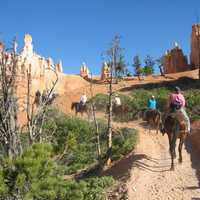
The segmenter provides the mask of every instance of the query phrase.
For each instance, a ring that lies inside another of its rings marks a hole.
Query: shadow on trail
[[[161,165],[157,165],[157,166],[145,164],[143,162],[139,162],[139,161],[135,163],[134,166],[135,167],[136,167],[142,170],[154,172],[163,172],[170,171],[170,164],[168,165],[163,165],[165,166]]]
[[[186,187],[183,189],[190,190],[195,190],[200,188],[196,186],[188,186],[190,187]]]
[[[114,179],[122,181],[125,181],[129,179],[131,174],[130,173],[132,168],[134,164],[134,162],[136,162],[138,161],[146,158],[146,155],[144,154],[137,154],[131,153],[130,155],[126,157],[121,159],[120,161],[116,162],[113,166],[102,173],[101,175],[106,176],[112,176]]]
[[[121,160],[114,165],[110,168],[101,174],[104,175],[111,176],[117,180],[124,181],[128,180],[130,177],[130,172],[132,168],[137,168],[153,172],[160,172],[169,171],[170,167],[170,165],[160,166],[158,162],[164,159],[159,159],[146,156],[148,155],[142,154],[133,154]],[[150,161],[152,164],[153,165],[149,165],[145,163],[146,160]]]
[[[134,162],[141,160],[147,157],[145,154],[142,154],[134,155],[134,152],[131,152],[130,154],[118,161],[114,162],[112,166],[105,170],[102,169],[102,166],[98,165],[98,164],[91,167],[91,168],[81,172],[81,173],[76,174],[75,179],[79,180],[82,179],[86,178],[100,176],[98,177],[105,176],[111,176],[115,179],[121,181],[126,181],[130,176],[130,172],[133,166]]]

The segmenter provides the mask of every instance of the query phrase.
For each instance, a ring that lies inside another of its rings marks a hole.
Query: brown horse
[[[186,138],[188,132],[187,131],[187,125],[184,118],[183,114],[179,111],[176,111],[176,112],[169,114],[166,118],[164,124],[164,129],[168,136],[169,144],[169,149],[171,157],[171,170],[174,170],[174,159],[176,156],[175,147],[176,149],[176,141],[179,137],[180,140],[178,149],[179,151],[179,163],[182,163],[182,148],[184,141]]]
[[[156,133],[158,134],[158,131],[160,127],[161,121],[161,112],[157,109],[152,109],[154,110],[149,109],[148,110],[144,110],[142,114],[142,117],[144,121],[147,121],[149,129],[149,134],[150,132],[152,127],[156,129]]]
[[[83,105],[79,103],[81,102],[72,102],[71,106],[71,110],[75,110],[75,115],[77,116],[78,113],[82,114],[81,115],[82,117],[84,112],[85,113],[88,115],[89,118],[90,110],[87,104]]]
[[[127,113],[128,115],[129,110],[128,106],[124,105],[118,105],[118,106],[114,104],[113,105],[113,109],[112,107],[113,115],[116,117],[120,117],[121,120],[125,120]]]

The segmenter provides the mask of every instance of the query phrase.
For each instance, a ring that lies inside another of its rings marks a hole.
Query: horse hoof
[[[179,165],[180,164],[182,163],[182,159],[177,160],[179,161]]]

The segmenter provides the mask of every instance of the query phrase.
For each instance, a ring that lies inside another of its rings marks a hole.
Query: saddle
[[[146,121],[147,121],[152,118],[153,119],[154,119],[159,115],[159,111],[156,109],[147,109],[144,113],[143,119]]]
[[[87,104],[83,104],[83,102],[80,102],[78,105],[78,111],[80,111],[87,106],[85,105]]]
[[[180,109],[176,109],[178,110],[174,110],[169,113],[166,117],[167,120],[167,117],[171,118],[171,120],[175,120],[175,126],[176,132],[185,132],[185,130],[187,127],[187,123],[182,112],[181,113]]]

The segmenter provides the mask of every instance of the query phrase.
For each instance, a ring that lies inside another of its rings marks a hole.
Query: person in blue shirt
[[[157,103],[155,99],[155,96],[152,95],[150,99],[148,99],[147,105],[148,109],[154,110],[155,108],[156,110],[157,104]]]

